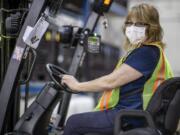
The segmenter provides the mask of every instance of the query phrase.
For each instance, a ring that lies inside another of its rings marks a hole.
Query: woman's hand
[[[71,90],[78,91],[79,81],[78,83],[77,79],[70,75],[63,75],[62,77],[61,84],[64,85],[64,84],[68,86]]]

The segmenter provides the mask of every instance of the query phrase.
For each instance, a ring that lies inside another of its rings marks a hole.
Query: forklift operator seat
[[[173,135],[175,134],[177,129],[180,116],[180,77],[175,77],[167,80],[162,83],[157,89],[149,103],[147,108],[145,111],[141,110],[121,110],[119,114],[117,115],[115,123],[114,135]],[[142,119],[141,120],[145,121],[141,126],[130,128],[124,128],[125,126],[123,125],[127,125],[127,121],[126,124],[123,119],[127,119],[128,117],[128,120],[132,118],[138,120]]]

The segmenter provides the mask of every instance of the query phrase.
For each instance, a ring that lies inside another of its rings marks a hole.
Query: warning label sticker
[[[19,47],[16,47],[14,52],[12,58],[17,60],[20,61],[23,55],[23,48]]]
[[[34,27],[28,26],[27,27],[23,36],[23,40],[26,44],[35,49],[37,48],[40,42],[40,40],[41,40],[49,25],[49,24],[45,19],[44,17],[41,17],[35,25]]]

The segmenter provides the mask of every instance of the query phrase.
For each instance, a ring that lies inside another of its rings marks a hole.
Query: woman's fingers
[[[59,75],[61,79],[61,84],[64,85],[65,83],[66,78],[65,75],[61,74],[63,75]]]
[[[61,75],[62,79],[61,80],[61,84],[63,85],[68,83],[68,81],[70,81],[71,76],[69,75]]]
[[[75,79],[77,78],[75,78],[71,75],[63,75],[61,81],[62,86],[63,85],[67,85],[70,89],[75,90],[77,87],[78,81]]]

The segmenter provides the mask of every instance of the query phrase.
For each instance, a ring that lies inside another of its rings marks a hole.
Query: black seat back
[[[154,119],[156,125],[158,129],[160,129],[163,133],[167,134],[171,134],[175,132],[177,128],[180,115],[180,77],[175,77],[165,81],[158,87],[149,104],[147,108],[147,111],[151,113]]]

